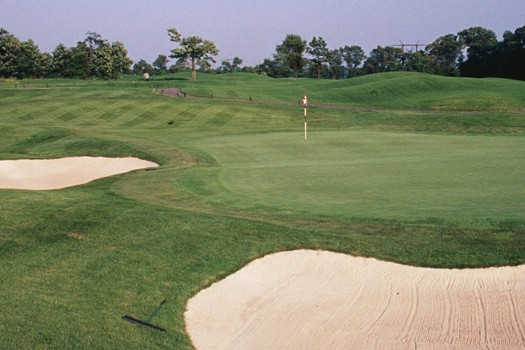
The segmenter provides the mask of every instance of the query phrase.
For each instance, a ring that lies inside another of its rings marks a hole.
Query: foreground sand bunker
[[[455,270],[420,268],[321,251],[298,250],[270,255],[254,261],[236,273],[202,291],[189,301],[185,316],[188,331],[197,349],[459,349],[525,349],[525,266],[481,269]]]
[[[138,169],[154,167],[159,166],[155,163],[131,157],[121,158],[91,157],[69,157],[65,158],[41,160],[6,160],[0,161],[0,189],[9,189],[46,190],[63,188],[87,183],[96,179],[123,173]]]

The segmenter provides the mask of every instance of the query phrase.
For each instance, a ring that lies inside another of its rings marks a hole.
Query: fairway
[[[307,143],[302,139],[300,133],[277,133],[231,137],[218,137],[200,141],[197,147],[213,156],[219,165],[209,169],[195,169],[184,172],[182,177],[192,184],[200,179],[205,189],[210,191],[203,198],[216,204],[224,203],[240,209],[270,208],[280,213],[291,214],[321,215],[342,218],[376,218],[414,221],[435,218],[464,225],[480,225],[494,219],[525,220],[525,185],[525,139],[513,137],[421,135],[416,134],[355,131],[325,131],[313,133]]]
[[[397,72],[336,81],[304,79],[274,79],[254,74],[199,74],[199,81],[190,81],[188,73],[152,77],[151,82],[132,75],[115,81],[66,79],[0,80],[0,160],[51,159],[70,157],[135,157],[160,165],[153,169],[139,169],[75,186],[48,191],[0,189],[0,349],[193,349],[183,316],[189,299],[255,260],[274,253],[301,249],[320,250],[426,268],[466,268],[497,267],[525,264],[525,142],[524,83],[501,79],[466,79]],[[302,108],[294,103],[309,89],[311,101],[320,105],[309,109],[309,139],[304,141]],[[163,333],[124,321],[124,315],[148,321],[167,330]],[[184,99],[160,94],[162,88],[181,88],[190,95]]]

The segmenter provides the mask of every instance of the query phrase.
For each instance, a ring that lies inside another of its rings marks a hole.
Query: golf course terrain
[[[301,249],[330,251],[425,268],[476,268],[525,264],[525,82],[501,79],[452,78],[418,73],[391,72],[343,80],[277,79],[249,73],[199,74],[199,81],[190,81],[190,73],[156,76],[149,81],[130,75],[115,81],[59,79],[35,80],[0,80],[0,160],[76,157],[135,157],[159,164],[157,168],[142,169],[62,189],[43,191],[0,189],[0,349],[193,349],[183,316],[189,298],[260,257],[277,252]],[[308,110],[308,140],[304,141],[303,110],[298,101],[306,92],[312,105]],[[165,333],[124,321],[126,314],[166,329]],[[181,88],[188,97],[172,97],[160,92],[167,88]]]

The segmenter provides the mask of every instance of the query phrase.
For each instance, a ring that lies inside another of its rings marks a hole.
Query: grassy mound
[[[275,79],[249,74],[240,73],[228,75],[226,79],[219,75],[201,75],[201,82],[197,83],[182,81],[178,84],[186,89],[188,93],[203,96],[250,99],[277,100],[296,102],[305,93],[309,94],[311,103],[330,103],[393,109],[469,110],[478,111],[507,111],[525,109],[525,82],[494,78],[480,79],[447,77],[411,72],[392,72],[369,75],[345,80],[323,80],[319,81],[310,79]]]

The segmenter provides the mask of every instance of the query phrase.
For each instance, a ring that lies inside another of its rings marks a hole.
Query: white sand
[[[405,349],[525,349],[525,266],[465,270],[420,268],[322,251],[299,250],[273,254],[254,261],[240,270],[199,293],[188,302],[185,316],[188,333],[198,350],[221,349]]]
[[[0,161],[0,189],[9,189],[48,190],[68,187],[83,184],[99,178],[105,177],[128,172],[137,169],[157,167],[156,163],[131,157],[121,158],[91,157],[66,157],[68,158],[37,160],[6,160]]]

